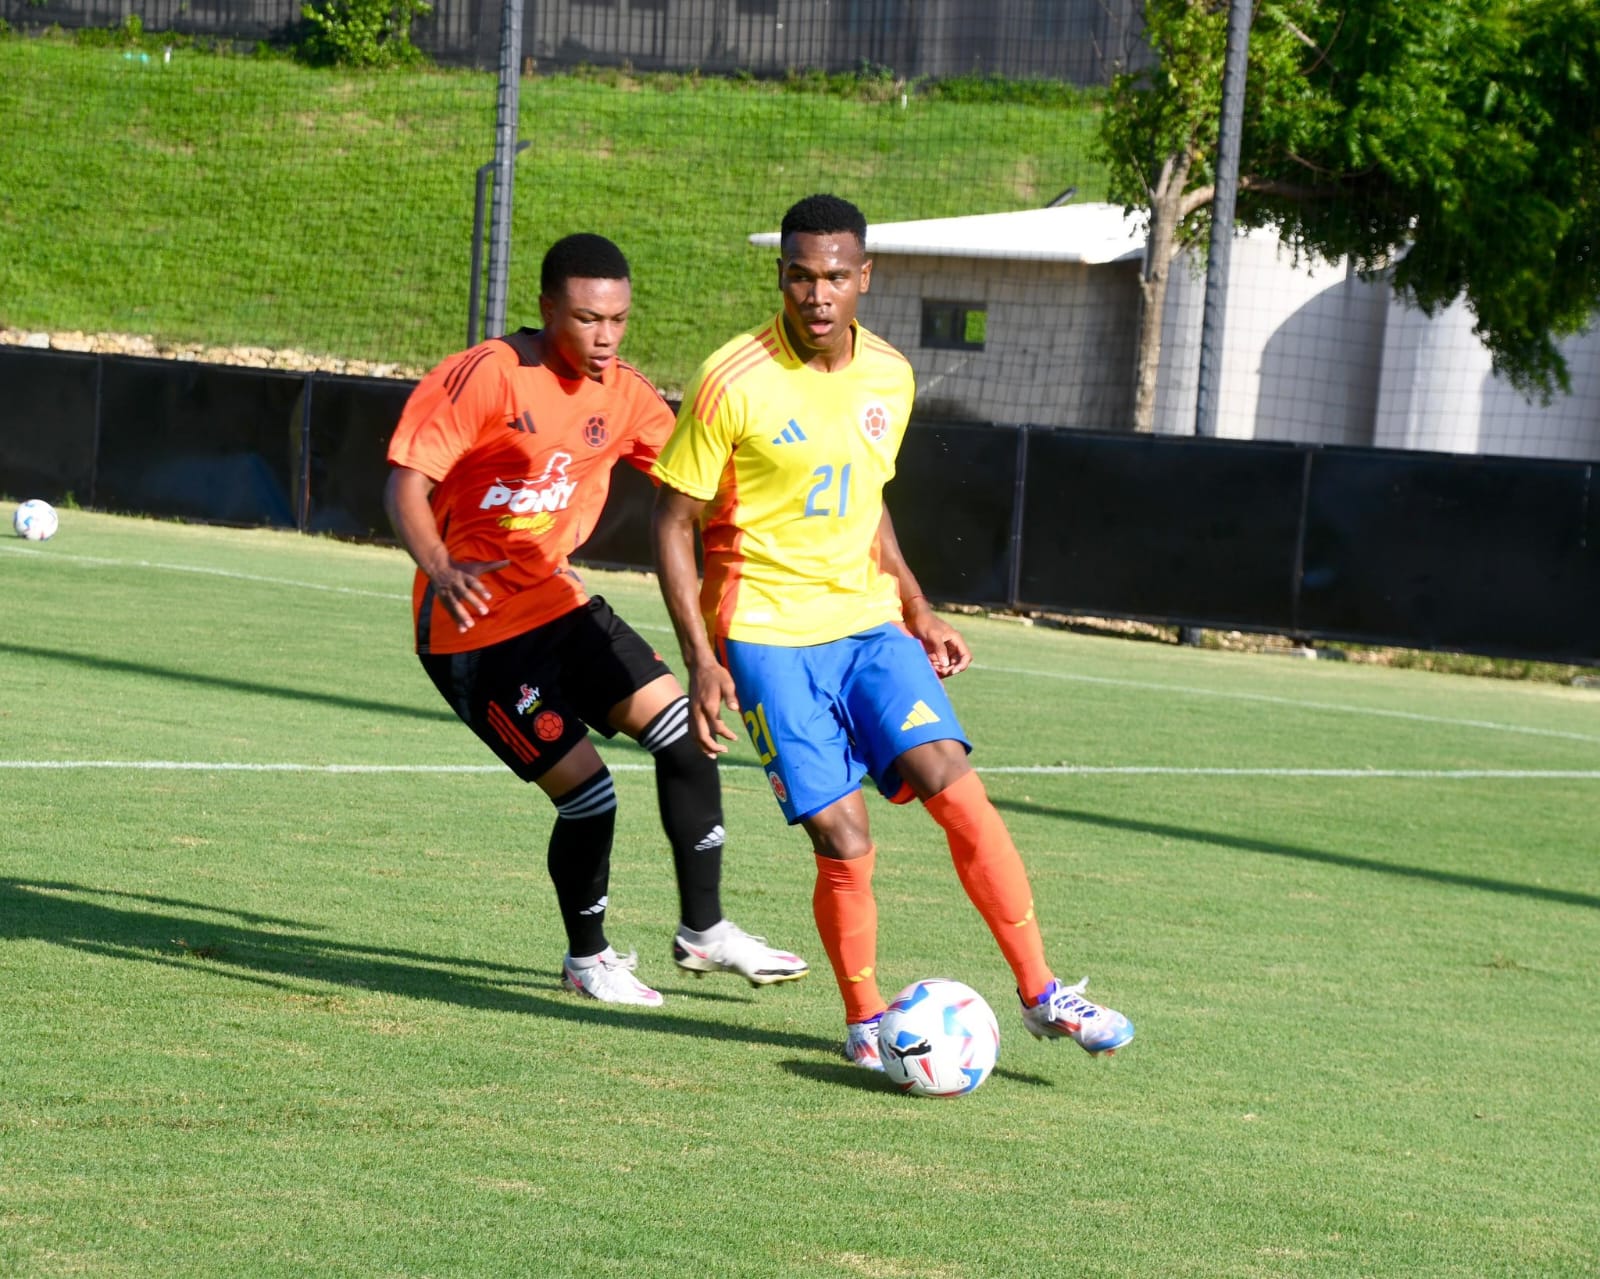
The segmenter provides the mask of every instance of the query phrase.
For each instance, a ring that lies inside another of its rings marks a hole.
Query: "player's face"
[[[796,233],[784,238],[779,264],[779,280],[789,332],[804,358],[847,356],[851,349],[851,325],[855,319],[860,295],[868,292],[872,263],[865,258],[864,248],[852,233]]]
[[[615,359],[626,329],[631,302],[631,283],[625,279],[570,278],[560,296],[541,295],[540,304],[547,361],[563,376],[599,379]]]

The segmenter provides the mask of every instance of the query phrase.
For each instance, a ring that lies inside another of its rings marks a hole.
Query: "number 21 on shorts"
[[[743,711],[742,716],[753,745],[757,751],[759,764],[764,767],[772,762],[777,754],[766,719],[764,704],[758,703],[754,709]]]

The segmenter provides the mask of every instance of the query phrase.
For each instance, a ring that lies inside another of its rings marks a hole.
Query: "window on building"
[[[923,301],[921,346],[930,348],[968,350],[981,350],[985,348],[987,312],[986,304],[969,302]]]
[[[774,15],[778,14],[778,0],[737,0],[737,12],[741,14]]]

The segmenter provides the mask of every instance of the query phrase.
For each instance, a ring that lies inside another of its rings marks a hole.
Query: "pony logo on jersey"
[[[891,422],[889,411],[886,406],[879,402],[873,402],[863,408],[860,421],[861,428],[868,438],[875,443],[882,442],[889,434]]]
[[[515,704],[515,708],[519,715],[525,715],[540,704],[541,700],[540,691],[523,683],[520,688],[520,696]]]
[[[552,453],[538,478],[521,480],[511,483],[498,479],[487,489],[480,503],[480,511],[503,507],[509,512],[498,519],[501,526],[508,529],[543,532],[554,523],[554,513],[566,509],[577,487],[577,481],[568,478],[567,469],[572,461],[571,455],[564,452]]]
[[[583,429],[582,435],[585,442],[589,447],[597,449],[603,447],[609,439],[609,433],[605,417],[601,415],[595,415],[588,418]]]

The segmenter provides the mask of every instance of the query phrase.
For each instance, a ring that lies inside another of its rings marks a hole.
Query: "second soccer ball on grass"
[[[13,517],[14,532],[20,537],[32,541],[48,540],[57,530],[59,522],[55,509],[48,503],[39,499],[28,499],[18,506]]]

